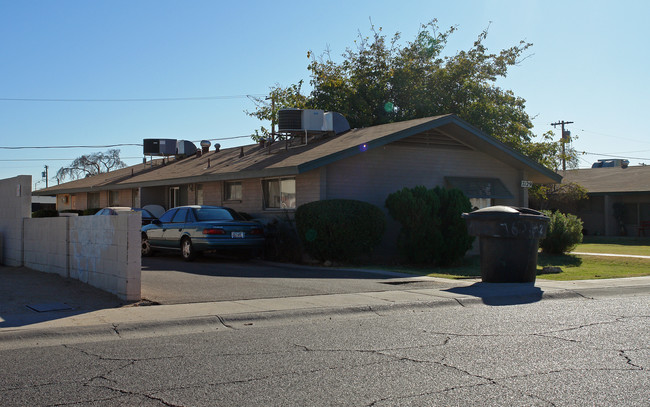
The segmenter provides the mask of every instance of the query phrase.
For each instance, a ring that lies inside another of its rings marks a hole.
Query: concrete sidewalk
[[[470,306],[474,304],[485,304],[491,306],[507,306],[561,298],[595,298],[622,295],[650,295],[650,276],[619,279],[585,280],[562,282],[538,279],[535,284],[498,284],[482,283],[479,279],[453,280],[414,276],[395,278],[402,284],[421,281],[444,281],[446,288],[419,288],[372,292],[212,302],[188,304],[145,306],[141,304],[125,304],[112,295],[76,281],[63,279],[57,276],[24,268],[0,267],[0,338],[22,338],[74,329],[98,329],[116,335],[120,328],[148,326],[154,330],[167,326],[185,326],[189,324],[216,323],[223,328],[238,323],[244,325],[272,318],[298,318],[302,316],[341,314],[356,312],[385,312],[407,308],[419,309],[443,306]]]

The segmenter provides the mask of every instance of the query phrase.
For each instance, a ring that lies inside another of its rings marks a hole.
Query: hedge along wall
[[[129,301],[137,301],[141,299],[141,258],[140,239],[141,214],[137,212],[132,214],[122,214],[115,216],[76,216],[53,218],[24,218],[24,266],[44,272],[56,273],[63,277],[73,278],[116,295],[121,299]]]

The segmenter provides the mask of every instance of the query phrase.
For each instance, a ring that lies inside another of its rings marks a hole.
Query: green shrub
[[[459,189],[447,189],[439,187],[428,189],[422,185],[411,189],[406,188],[389,195],[386,201],[386,205],[390,215],[402,225],[398,238],[398,248],[400,253],[407,261],[420,264],[425,263],[432,263],[442,266],[450,265],[460,260],[471,246],[474,238],[468,235],[465,222],[461,215],[472,210],[469,200]]]
[[[549,211],[543,211],[545,215],[550,218],[548,230],[545,238],[540,241],[540,247],[545,253],[554,254],[560,254],[569,252],[575,248],[578,243],[582,242],[583,236],[582,231],[583,223],[579,218],[572,214],[564,214],[558,211],[553,212]]]
[[[322,261],[329,260],[350,261],[362,254],[370,254],[375,247],[380,243],[385,229],[385,216],[381,209],[371,204],[360,201],[340,199],[317,201],[302,205],[297,208],[295,216],[298,233],[305,249],[310,256]]]
[[[286,262],[294,262],[298,263],[302,258],[302,254],[301,243],[292,220],[288,218],[275,217],[268,219],[260,219],[259,221],[264,224],[265,234],[265,241],[264,258],[268,260]]]
[[[40,209],[32,213],[32,218],[55,217],[58,217],[59,215],[58,211],[55,209]]]

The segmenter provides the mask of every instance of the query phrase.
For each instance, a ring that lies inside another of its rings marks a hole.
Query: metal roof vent
[[[211,145],[211,142],[208,140],[202,140],[200,143],[202,153],[206,153],[208,152]]]

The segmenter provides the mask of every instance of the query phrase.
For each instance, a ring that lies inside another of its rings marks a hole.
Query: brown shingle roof
[[[359,153],[361,145],[366,144],[368,149],[374,148],[434,129],[456,142],[487,153],[518,168],[528,171],[533,181],[547,183],[559,182],[561,177],[540,165],[517,153],[453,115],[443,115],[350,130],[340,135],[327,137],[307,144],[285,148],[285,142],[277,142],[269,149],[256,144],[210,152],[199,157],[193,156],[179,160],[170,159],[164,166],[159,159],[157,165],[141,164],[104,174],[36,191],[35,195],[43,195],[72,192],[82,192],[96,190],[133,188],[137,186],[153,186],[274,176],[295,175]],[[240,157],[243,148],[244,155]]]
[[[596,194],[610,194],[623,193],[650,192],[650,166],[631,166],[626,168],[616,167],[593,168],[572,170],[566,171],[564,176],[563,183],[574,182],[586,188],[589,193]]]

